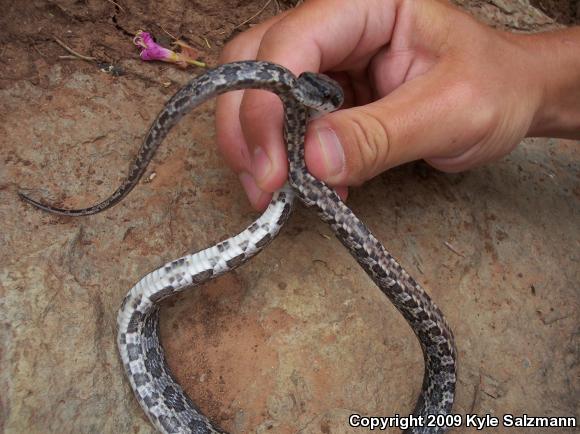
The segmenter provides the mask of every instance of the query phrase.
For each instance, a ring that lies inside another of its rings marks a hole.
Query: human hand
[[[345,108],[315,120],[309,124],[305,144],[306,165],[313,175],[333,186],[345,197],[347,186],[360,184],[387,169],[413,160],[424,159],[437,168],[451,172],[465,170],[497,159],[508,153],[525,135],[550,131],[537,125],[546,118],[539,109],[547,98],[540,65],[530,47],[529,38],[488,28],[454,7],[436,0],[413,1],[401,0],[312,0],[254,27],[232,40],[223,50],[221,63],[251,59],[266,60],[284,65],[296,74],[306,71],[323,72],[338,80],[345,90]],[[230,92],[218,98],[216,114],[218,145],[227,162],[238,175],[253,206],[261,210],[268,204],[272,193],[283,185],[287,177],[286,151],[282,138],[282,106],[276,96],[262,91]]]

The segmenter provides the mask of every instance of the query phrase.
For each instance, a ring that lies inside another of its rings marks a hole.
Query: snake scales
[[[323,220],[329,224],[336,236],[380,289],[404,316],[418,338],[424,355],[425,369],[422,390],[414,411],[414,415],[447,414],[452,410],[456,379],[456,352],[452,333],[441,312],[423,289],[402,267],[331,189],[308,173],[304,161],[303,143],[307,120],[311,113],[336,110],[342,103],[342,91],[336,82],[320,74],[305,73],[296,78],[290,71],[276,64],[258,61],[244,61],[222,65],[194,79],[173,96],[154,121],[126,178],[118,189],[107,200],[88,208],[75,210],[58,208],[36,201],[19,192],[22,199],[48,212],[64,215],[86,215],[98,213],[116,204],[134,188],[168,132],[183,116],[208,99],[228,91],[251,88],[266,89],[278,95],[284,106],[284,137],[288,147],[289,183],[276,193],[266,211],[241,233],[214,246],[171,262],[143,277],[127,294],[118,313],[118,331],[117,342],[123,364],[132,388],[141,406],[151,421],[160,431],[168,433],[188,432],[202,434],[225,432],[205,417],[176,382],[168,368],[158,334],[158,302],[175,293],[210,280],[241,265],[271,242],[289,217],[295,194],[308,206],[314,206]],[[410,432],[444,432],[445,428],[413,427]]]

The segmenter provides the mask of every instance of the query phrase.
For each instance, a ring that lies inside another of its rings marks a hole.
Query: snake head
[[[297,85],[293,90],[295,97],[306,106],[318,112],[331,112],[337,110],[342,104],[344,100],[344,95],[341,87],[336,81],[325,75],[311,72],[304,72],[297,78]]]

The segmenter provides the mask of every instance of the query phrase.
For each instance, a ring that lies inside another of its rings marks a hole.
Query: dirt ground
[[[193,45],[208,64],[213,66],[224,43],[250,23],[265,19],[286,5],[279,2],[229,0],[144,2],[131,0],[65,0],[18,2],[0,0],[0,262],[0,433],[153,433],[124,378],[115,345],[115,317],[124,294],[143,274],[184,253],[203,248],[235,233],[255,217],[240,188],[215,151],[212,103],[181,122],[162,147],[143,182],[121,204],[99,215],[77,219],[49,216],[18,201],[17,189],[27,187],[35,196],[70,206],[84,206],[107,196],[121,180],[149,124],[166,100],[199,69],[181,70],[168,65],[141,62],[130,39],[138,29],[151,31],[165,45],[173,34]],[[528,139],[498,164],[456,175],[442,174],[419,162],[397,168],[352,191],[348,204],[431,293],[455,330],[460,360],[456,413],[580,416],[579,229],[580,172],[578,142],[548,139]],[[410,329],[314,214],[300,207],[280,236],[264,253],[239,270],[201,288],[173,298],[162,309],[162,337],[171,368],[190,396],[209,416],[233,433],[348,433],[347,418],[353,412],[369,415],[407,414],[412,408],[422,381],[422,356]],[[487,24],[514,30],[537,31],[577,22],[579,13],[574,2],[537,0],[538,10],[526,0],[457,1]],[[58,58],[67,54],[54,37],[95,61]],[[489,432],[574,432],[566,429],[497,429]]]

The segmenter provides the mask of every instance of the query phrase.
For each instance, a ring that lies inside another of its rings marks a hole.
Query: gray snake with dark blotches
[[[188,397],[174,379],[168,368],[158,334],[158,303],[178,291],[201,284],[239,266],[257,253],[276,236],[290,214],[295,193],[306,206],[314,206],[323,220],[329,224],[337,237],[381,290],[403,315],[419,339],[425,360],[425,369],[422,390],[414,411],[414,415],[449,414],[453,406],[456,378],[456,352],[452,333],[441,312],[423,289],[402,267],[343,202],[333,190],[309,174],[305,165],[303,143],[309,113],[332,111],[342,105],[342,91],[337,83],[322,74],[304,73],[297,78],[288,70],[276,64],[258,61],[243,61],[220,66],[194,79],[175,94],[156,118],[147,135],[125,181],[108,199],[92,207],[78,210],[61,209],[35,201],[20,193],[24,200],[49,212],[65,215],[85,215],[97,213],[116,204],[133,189],[171,128],[186,114],[205,101],[228,91],[252,88],[268,90],[279,96],[284,106],[284,138],[288,147],[289,183],[276,193],[266,211],[253,223],[239,234],[205,250],[175,260],[143,277],[126,295],[118,314],[118,346],[127,376],[140,404],[151,421],[160,431],[170,433],[187,432],[202,434],[225,432],[210,421]],[[408,430],[419,433],[444,432],[445,428],[417,427]]]

